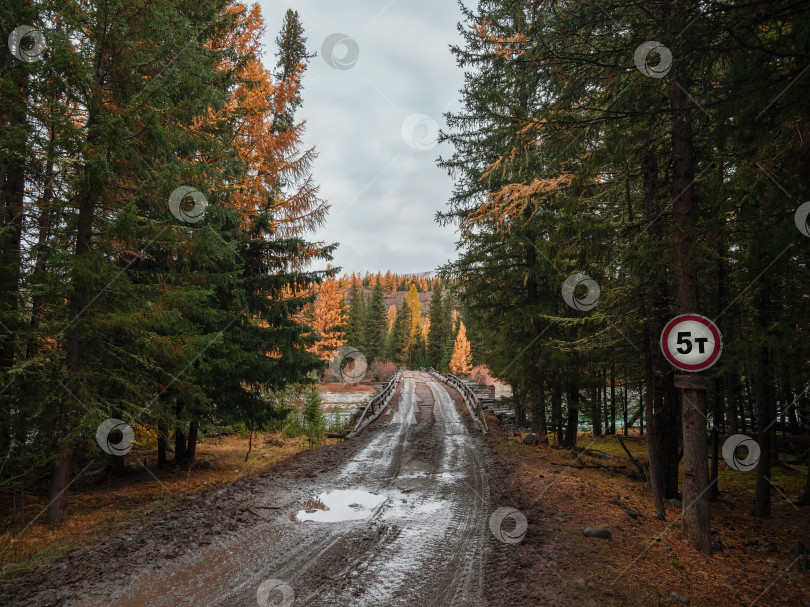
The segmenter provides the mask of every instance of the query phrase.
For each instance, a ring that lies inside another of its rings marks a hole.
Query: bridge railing
[[[383,411],[392,397],[396,388],[402,372],[401,366],[383,387],[380,392],[373,397],[365,407],[360,417],[352,430],[344,438],[350,438],[360,433],[367,425],[376,420]]]
[[[452,374],[446,373],[440,373],[431,367],[426,369],[430,374],[437,379],[455,388],[460,394],[474,421],[484,433],[488,432],[488,427],[483,409],[477,396],[463,380]]]

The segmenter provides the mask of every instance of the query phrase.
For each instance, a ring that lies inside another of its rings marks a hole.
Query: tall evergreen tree
[[[412,353],[411,330],[412,325],[411,314],[411,307],[405,298],[397,310],[395,319],[392,327],[388,357],[391,361],[409,366],[412,361]]]
[[[440,284],[434,287],[431,297],[428,315],[430,322],[427,343],[427,366],[438,367],[440,362],[445,338],[450,330],[446,323],[446,317],[444,313],[444,307],[442,296],[442,288]]]
[[[363,296],[357,285],[353,284],[350,290],[350,300],[348,308],[346,331],[346,339],[348,344],[364,353],[367,358],[372,358],[367,352],[367,342],[365,334],[366,308]]]
[[[437,370],[440,372],[449,372],[451,359],[453,354],[455,343],[460,327],[459,321],[454,322],[450,318],[450,324],[451,330],[446,339],[443,348],[442,353]]]
[[[459,258],[442,272],[464,281],[458,294],[485,361],[512,384],[519,401],[515,416],[520,424],[526,400],[538,426],[545,424],[547,392],[551,392],[552,418],[561,437],[565,404],[567,444],[575,445],[582,389],[603,390],[609,367],[619,379],[643,383],[651,484],[658,516],[664,517],[664,498],[678,496],[680,446],[684,454],[684,535],[698,550],[709,551],[709,479],[705,443],[706,421],[756,425],[764,454],[758,467],[755,513],[766,518],[770,513],[769,471],[778,400],[789,403],[798,390],[773,362],[786,351],[806,353],[806,346],[778,320],[795,310],[790,286],[797,271],[806,276],[807,258],[804,252],[789,260],[785,253],[796,233],[788,220],[797,206],[776,191],[803,191],[806,172],[788,170],[780,159],[806,157],[805,128],[788,128],[790,114],[806,124],[807,109],[784,80],[802,72],[809,9],[793,2],[749,3],[728,11],[705,10],[692,3],[655,1],[639,13],[633,3],[619,0],[605,8],[593,2],[565,3],[481,0],[475,9],[465,9],[464,45],[453,50],[467,72],[462,110],[447,119],[451,130],[443,137],[455,146],[453,155],[440,161],[456,179],[453,197],[441,220],[460,224]],[[660,355],[657,341],[665,321],[685,310],[718,317],[727,340],[722,359],[709,373],[723,381],[709,408],[704,397],[675,389],[673,367]],[[582,272],[602,288],[597,305],[564,302],[560,296],[562,282]],[[740,413],[737,404],[754,369],[759,380]],[[656,50],[643,40],[667,40],[671,47]],[[716,478],[719,431],[714,430],[713,447]],[[772,345],[779,334],[779,353]]]
[[[258,56],[263,25],[260,11],[221,0],[203,0],[193,5],[172,1],[133,7],[118,3],[90,2],[79,13],[52,3],[16,3],[18,13],[2,7],[2,23],[47,23],[47,51],[41,61],[25,62],[11,56],[0,81],[4,127],[0,136],[0,217],[4,221],[0,246],[0,321],[15,328],[15,344],[0,336],[4,381],[0,447],[8,456],[0,480],[23,486],[50,468],[50,494],[47,521],[65,520],[71,476],[89,456],[120,467],[123,459],[85,448],[102,420],[113,417],[156,430],[159,460],[164,465],[172,426],[177,463],[193,460],[200,425],[225,418],[259,427],[274,414],[260,393],[300,379],[322,364],[307,351],[302,327],[291,319],[311,298],[311,286],[333,272],[302,271],[312,261],[329,260],[333,248],[304,241],[303,232],[323,221],[327,207],[318,197],[309,172],[314,151],[299,151],[303,125],[293,125],[282,134],[273,130],[275,112],[288,113],[299,95],[300,70],[278,82],[264,69]],[[16,248],[15,222],[23,219],[13,208],[19,178],[32,198],[28,209],[33,245]],[[9,173],[19,160],[27,171]],[[25,317],[11,312],[12,298]],[[22,109],[29,132],[17,120]],[[61,71],[71,77],[52,78]]]
[[[378,281],[373,288],[366,310],[365,329],[367,356],[370,360],[382,360],[385,356],[385,346],[386,336],[388,332],[387,319],[382,284]]]
[[[283,82],[293,79],[299,84],[309,61],[316,53],[309,54],[306,47],[307,40],[304,34],[304,29],[297,11],[288,8],[285,14],[283,25],[279,34],[276,39],[277,50],[276,54],[277,60],[275,76],[278,81]],[[276,118],[275,125],[276,132],[284,132],[293,128],[295,111],[302,106],[301,88],[300,83],[297,91],[285,108]]]

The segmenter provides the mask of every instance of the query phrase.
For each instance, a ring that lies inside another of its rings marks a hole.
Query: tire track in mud
[[[472,439],[445,387],[416,373],[405,374],[391,421],[376,429],[375,436],[349,461],[344,464],[321,490],[355,488],[373,492],[390,492],[388,501],[370,519],[348,523],[292,523],[304,531],[287,549],[261,564],[267,578],[281,579],[296,592],[296,604],[317,606],[341,604],[360,605],[484,605],[482,569],[486,554],[488,487],[482,467],[472,448],[468,444]],[[244,584],[232,585],[232,591],[211,604],[249,604],[261,579],[255,579],[252,588],[247,578]]]
[[[353,605],[483,605],[482,575],[486,529],[486,483],[477,459],[471,456],[465,443],[471,438],[446,390],[435,382],[405,377],[402,396],[392,422],[400,425],[394,433],[385,438],[391,448],[382,453],[378,467],[387,471],[383,477],[372,475],[382,489],[397,486],[404,491],[417,491],[417,495],[404,511],[399,511],[395,496],[376,515],[370,526],[381,522],[385,532],[384,541],[366,547],[363,558],[341,572],[344,580],[336,586],[324,582],[300,598],[305,605],[333,605],[348,602]],[[381,451],[376,439],[357,458],[368,459]],[[370,484],[368,476],[363,482],[365,489]],[[345,470],[338,477],[346,477]]]
[[[483,605],[482,590],[470,581],[471,564],[483,557],[482,535],[486,527],[485,510],[474,507],[483,487],[481,471],[472,466],[475,462],[466,456],[464,442],[471,438],[462,423],[451,399],[443,387],[432,380],[422,384],[430,390],[425,392],[422,401],[432,400],[432,408],[420,407],[433,415],[425,415],[432,423],[422,423],[412,429],[411,444],[429,443],[433,457],[428,475],[429,484],[422,487],[424,497],[440,507],[431,516],[415,524],[407,520],[403,522],[403,531],[378,559],[376,565],[378,574],[368,585],[367,604]],[[474,487],[472,494],[465,485]],[[471,545],[475,539],[479,540],[477,546]],[[466,482],[468,476],[472,482]]]
[[[452,544],[447,544],[453,548],[445,557],[449,569],[455,573],[453,583],[445,586],[436,604],[459,605],[485,605],[483,586],[483,566],[486,554],[487,509],[489,502],[489,488],[484,468],[470,444],[478,439],[471,436],[462,422],[450,396],[443,384],[434,381],[429,384],[442,413],[441,420],[445,426],[445,432],[449,439],[449,444],[453,446],[452,452],[448,451],[457,461],[465,460],[455,467],[470,471],[466,477],[458,479],[467,486],[463,501],[459,500],[459,515],[464,517],[463,523],[454,528],[462,529],[462,539]],[[479,441],[478,448],[483,446]]]

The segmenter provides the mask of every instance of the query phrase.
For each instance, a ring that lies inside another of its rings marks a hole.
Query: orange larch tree
[[[326,279],[320,286],[309,316],[309,325],[317,337],[315,343],[307,349],[324,361],[328,360],[334,351],[345,344],[346,313],[345,294],[338,281],[334,279]]]
[[[464,323],[460,321],[458,334],[455,341],[453,353],[449,365],[450,373],[457,375],[464,375],[469,373],[472,368],[472,357],[470,343],[466,336],[466,329]]]

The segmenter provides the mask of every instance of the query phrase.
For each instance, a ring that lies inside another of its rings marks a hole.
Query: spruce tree
[[[297,11],[287,9],[282,28],[276,39],[277,50],[276,54],[277,60],[275,76],[278,81],[285,81],[292,79],[299,83],[310,59],[315,57],[315,53],[309,54],[306,47],[307,40],[304,34],[304,29]],[[298,84],[298,91],[292,98],[283,112],[276,117],[275,128],[277,132],[284,132],[294,127],[294,113],[302,104],[301,92],[302,87]]]
[[[373,288],[366,310],[365,329],[367,356],[368,360],[382,360],[385,356],[385,346],[386,336],[388,332],[388,325],[382,286],[378,280]]]
[[[411,327],[412,325],[411,316],[411,307],[405,299],[398,310],[397,308],[396,317],[391,332],[390,347],[388,357],[394,362],[408,366],[412,363]]]
[[[367,351],[367,342],[365,334],[366,308],[362,293],[356,284],[352,284],[350,291],[350,301],[348,307],[346,330],[346,336],[347,344],[361,351],[368,359],[372,358]]]
[[[427,353],[425,340],[423,332],[420,331],[417,335],[412,346],[412,367],[416,369],[428,366],[426,354]]]
[[[437,370],[440,372],[449,372],[450,362],[452,358],[457,334],[459,330],[459,326],[458,322],[453,323],[451,319],[451,330],[447,337],[443,346],[441,358]]]
[[[442,286],[439,284],[434,287],[431,297],[428,315],[430,323],[426,348],[427,348],[426,364],[431,367],[438,368],[441,358],[444,341],[449,330],[446,324],[446,318],[444,314],[444,306],[442,296]]]
[[[88,37],[91,54],[62,39],[60,61],[71,57],[76,70],[71,93],[88,118],[69,135],[76,159],[76,173],[68,179],[67,205],[76,211],[66,218],[64,241],[72,243],[72,250],[54,258],[50,270],[56,272],[58,265],[70,282],[68,317],[56,339],[63,344],[65,391],[55,427],[56,442],[47,521],[63,521],[67,511],[67,495],[77,435],[108,417],[142,418],[170,403],[156,404],[150,393],[155,385],[164,386],[164,395],[178,405],[176,373],[185,368],[181,381],[196,386],[187,400],[205,402],[194,367],[187,362],[215,338],[231,317],[213,296],[216,281],[236,270],[235,247],[223,229],[224,200],[210,190],[210,184],[233,177],[238,164],[223,151],[228,121],[213,125],[202,118],[225,106],[235,82],[235,73],[224,74],[215,68],[224,55],[197,34],[195,23],[200,17],[213,24],[211,31],[226,32],[237,26],[231,17],[224,15],[218,2],[204,2],[194,8],[173,6],[177,19],[166,20],[162,4],[113,12],[91,12],[89,22],[72,14],[64,14],[64,29]],[[175,187],[182,185],[198,189],[210,201],[207,218],[198,223],[179,221],[167,203]],[[154,360],[155,349],[168,353],[172,361],[164,367]],[[181,48],[184,69],[167,69]],[[162,40],[164,48],[158,49],[148,41]],[[166,341],[183,345],[177,349],[166,348]],[[195,162],[195,156],[211,159],[208,163]],[[86,406],[79,412],[77,401]]]

